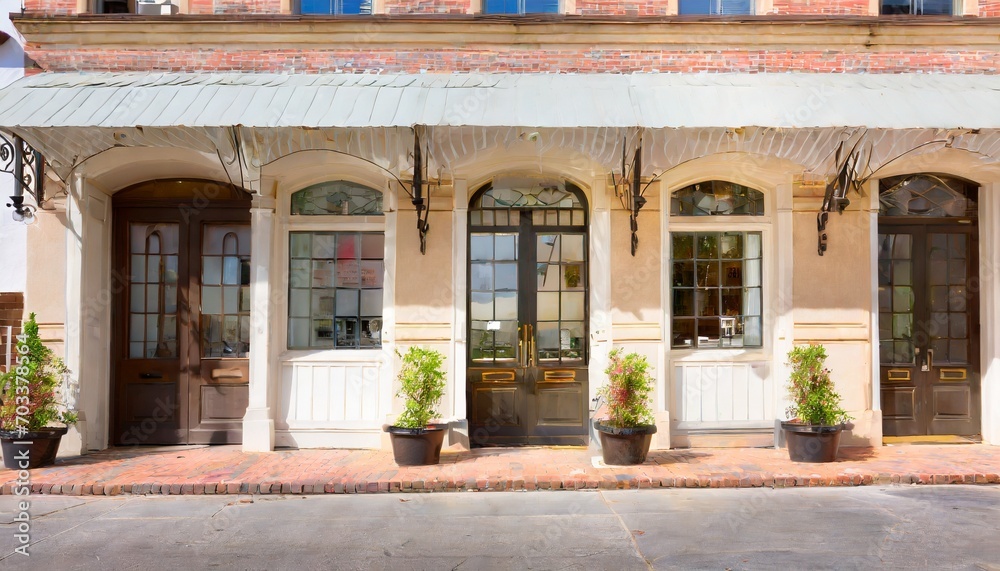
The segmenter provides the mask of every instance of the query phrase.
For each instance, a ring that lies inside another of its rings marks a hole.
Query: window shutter
[[[751,15],[754,13],[753,6],[753,0],[720,0],[720,14],[725,15]]]

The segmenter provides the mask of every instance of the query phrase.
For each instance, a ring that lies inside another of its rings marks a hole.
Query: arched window
[[[683,188],[674,192],[671,198],[671,215],[676,216],[742,215],[759,216],[764,214],[764,196],[762,192],[745,186],[725,181],[714,180],[699,183]]]
[[[884,179],[880,181],[880,215],[893,217],[902,216],[914,216],[934,218],[951,217],[977,217],[978,186],[954,177],[932,174],[915,174]]]
[[[381,215],[383,211],[383,194],[377,190],[348,181],[340,180],[321,183],[300,190],[292,194],[290,214],[295,215]]]
[[[287,345],[289,349],[368,349],[380,347],[382,330],[385,235],[382,221],[363,220],[333,223],[330,230],[294,230],[289,233],[289,284]],[[383,216],[383,192],[342,179],[313,185],[291,194],[290,212],[293,216],[304,215]],[[290,225],[306,224],[306,219],[293,219]]]
[[[764,215],[764,196],[761,191],[730,182],[714,180],[694,184],[674,192],[671,198],[671,215],[681,217],[734,216],[733,228],[720,228],[718,224],[707,226],[691,221],[670,232],[671,280],[671,347],[678,348],[759,347],[763,345],[763,234],[749,226],[736,224],[736,218]]]

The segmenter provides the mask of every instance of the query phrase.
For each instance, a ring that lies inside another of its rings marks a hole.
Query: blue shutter
[[[712,13],[711,7],[712,5],[712,0],[679,0],[679,14],[684,15],[707,15]]]
[[[725,15],[753,15],[753,0],[720,0],[720,14]]]
[[[301,0],[300,10],[302,14],[306,14],[329,15],[334,13],[334,10],[332,0]]]
[[[558,0],[525,0],[525,13],[558,13]]]

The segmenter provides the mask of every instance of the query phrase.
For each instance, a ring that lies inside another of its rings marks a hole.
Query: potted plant
[[[45,346],[39,337],[35,314],[31,313],[23,329],[23,333],[16,338],[16,361],[8,371],[0,375],[0,441],[5,468],[18,470],[35,468],[53,464],[61,437],[66,434],[68,425],[76,422],[77,417],[75,413],[67,411],[62,401],[61,387],[64,376],[69,372],[61,360],[53,356],[51,349]],[[64,426],[53,426],[59,422]]]
[[[610,362],[604,373],[608,376],[608,382],[599,392],[606,402],[607,418],[594,420],[594,426],[600,437],[604,464],[613,465],[642,464],[646,460],[652,437],[656,430],[649,398],[653,390],[653,379],[649,372],[649,365],[645,357],[635,353],[623,354],[622,348],[616,348],[609,353]]]
[[[446,383],[442,365],[445,357],[438,351],[413,346],[402,357],[402,365],[397,377],[401,384],[396,396],[404,399],[404,410],[393,425],[386,428],[391,440],[395,462],[400,466],[429,465],[439,463],[445,428],[429,424],[432,419],[438,416],[436,409],[442,399]]]
[[[787,354],[791,369],[789,392],[792,404],[787,411],[792,420],[782,422],[781,426],[784,431],[790,459],[796,462],[830,462],[836,459],[841,434],[849,417],[841,407],[841,397],[836,391],[828,369],[823,366],[827,355],[824,347],[819,344],[795,347]]]

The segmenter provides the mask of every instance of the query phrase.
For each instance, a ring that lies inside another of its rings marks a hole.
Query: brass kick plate
[[[910,370],[908,369],[891,369],[887,371],[887,381],[910,381],[911,377]]]
[[[515,380],[515,371],[500,371],[498,372],[486,372],[482,373],[482,380],[488,382],[501,382],[506,381],[511,382]]]
[[[961,368],[942,368],[940,371],[940,381],[963,381],[967,380],[967,369]]]
[[[544,371],[544,381],[549,382],[570,382],[575,380],[575,371],[569,370],[553,370],[553,371]]]

